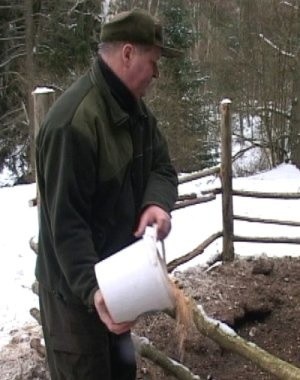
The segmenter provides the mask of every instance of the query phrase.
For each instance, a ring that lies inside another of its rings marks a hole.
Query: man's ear
[[[129,66],[132,60],[134,54],[134,50],[135,50],[133,45],[129,43],[125,43],[122,49],[122,56],[123,62],[127,68]]]

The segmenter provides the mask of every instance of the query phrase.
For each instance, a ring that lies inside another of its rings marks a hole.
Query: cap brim
[[[178,58],[183,56],[183,51],[177,49],[166,47],[161,47],[162,55],[163,56],[167,58]]]

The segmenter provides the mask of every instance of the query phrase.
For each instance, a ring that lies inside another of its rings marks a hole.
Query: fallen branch
[[[213,241],[222,236],[223,234],[222,232],[218,232],[212,235],[198,246],[192,251],[176,259],[175,259],[167,264],[167,269],[169,273],[173,271],[174,269],[180,265],[185,263],[197,256],[201,254],[202,254],[206,247],[210,245]]]
[[[137,353],[141,356],[146,358],[150,360],[155,364],[161,367],[162,369],[171,374],[180,380],[201,380],[199,376],[194,374],[186,367],[172,359],[166,356],[163,352],[158,350],[147,338],[142,338],[132,333],[132,338],[135,349]]]
[[[203,308],[190,299],[189,302],[192,308],[194,322],[199,332],[218,343],[220,346],[248,359],[276,377],[276,378],[284,380],[300,380],[300,369],[272,355],[251,342],[246,341],[235,333],[235,331],[223,323],[207,316]]]
[[[225,324],[208,316],[202,307],[195,302],[191,297],[186,297],[183,292],[176,287],[177,303],[184,301],[186,309],[190,310],[194,323],[198,331],[203,335],[211,339],[221,347],[249,360],[264,370],[273,375],[277,378],[283,380],[300,380],[300,369],[289,363],[279,358],[272,355],[252,342],[247,341],[239,336],[235,331]],[[147,338],[142,338],[138,337],[133,334],[133,341],[136,351],[142,356],[149,359],[156,364],[179,379],[189,380],[200,379],[197,375],[193,375],[187,368],[169,358],[162,352],[158,350],[149,342]],[[179,317],[172,311],[170,310],[165,313],[176,319]]]

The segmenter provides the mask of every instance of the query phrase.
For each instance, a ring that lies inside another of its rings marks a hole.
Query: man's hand
[[[94,295],[94,304],[100,318],[104,324],[105,324],[109,331],[119,335],[128,331],[132,328],[135,322],[136,321],[130,322],[116,323],[113,321],[105,304],[104,299],[100,290],[97,290]]]
[[[154,205],[150,205],[144,210],[140,218],[138,226],[134,234],[136,237],[140,237],[144,234],[146,227],[156,224],[157,228],[157,239],[162,240],[168,235],[171,229],[171,218],[168,213],[158,206]]]

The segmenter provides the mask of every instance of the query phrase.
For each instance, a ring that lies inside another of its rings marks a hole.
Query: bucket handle
[[[166,254],[165,245],[163,240],[158,241],[157,238],[157,224],[152,224],[154,225],[150,226],[147,227],[145,232],[144,237],[150,238],[155,244],[157,247],[157,243],[160,242],[161,246],[161,250],[162,254],[161,255],[159,249],[156,249],[157,253],[166,265]]]

